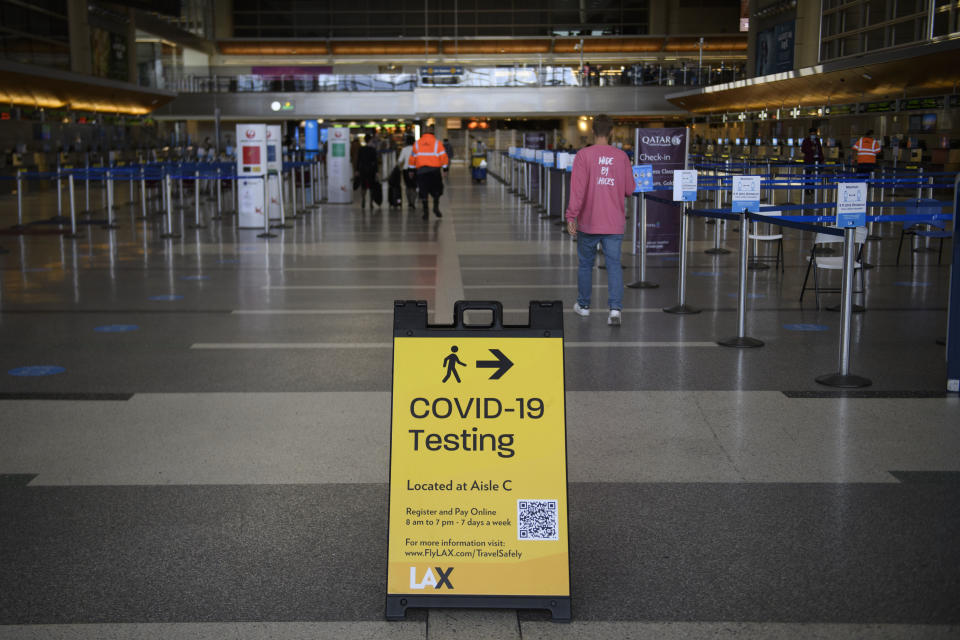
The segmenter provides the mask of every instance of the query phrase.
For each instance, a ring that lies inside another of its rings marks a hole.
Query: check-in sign
[[[837,192],[836,226],[842,228],[866,226],[867,190],[867,183],[863,182],[855,183],[838,183]]]
[[[653,167],[648,163],[643,165],[636,165],[632,167],[635,186],[634,193],[653,191]]]
[[[457,303],[454,326],[427,326],[426,303],[405,301],[395,307],[387,593],[387,618],[403,618],[406,607],[494,607],[551,609],[555,618],[569,618],[569,587],[562,302],[532,302],[529,326],[503,327],[500,303]],[[479,328],[463,326],[463,313],[477,306],[493,310],[493,324]]]
[[[697,170],[674,170],[673,197],[673,201],[691,202],[695,202],[697,198]]]
[[[733,176],[732,181],[732,191],[731,208],[734,213],[739,213],[745,210],[755,213],[759,213],[759,206],[761,191],[761,176]]]

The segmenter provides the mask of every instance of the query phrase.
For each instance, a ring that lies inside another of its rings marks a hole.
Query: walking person
[[[362,197],[361,209],[366,207],[367,194],[375,188],[379,188],[377,177],[379,166],[379,157],[377,149],[375,145],[375,141],[366,136],[365,139],[366,144],[359,149],[357,163],[357,172],[360,182]],[[370,196],[370,206],[372,209],[374,202],[374,198],[372,194]]]
[[[429,216],[428,198],[432,197],[434,214],[438,218],[442,217],[439,207],[439,199],[443,192],[443,184],[442,171],[449,163],[447,154],[442,144],[434,135],[434,126],[428,125],[424,133],[417,142],[414,148],[412,164],[416,167],[416,174],[419,193],[423,209],[423,219],[427,220]]]
[[[865,135],[858,139],[852,147],[856,152],[857,170],[858,173],[870,173],[875,170],[878,155],[881,149],[879,141],[873,138],[873,129],[867,131]]]
[[[811,165],[823,162],[824,158],[821,141],[817,134],[816,128],[810,128],[808,134],[801,145],[801,151],[805,167],[804,171],[805,175],[805,182],[816,174],[816,168]],[[805,194],[812,194],[813,190],[807,182],[805,190]]]
[[[579,151],[574,158],[569,205],[565,214],[568,232],[577,241],[579,262],[578,273],[578,298],[572,309],[580,316],[589,316],[592,288],[592,273],[599,243],[603,250],[608,281],[608,325],[619,326],[621,322],[623,287],[623,276],[621,268],[621,246],[626,221],[624,199],[633,193],[634,185],[631,165],[625,152],[609,144],[614,122],[606,115],[598,115],[593,122],[594,144]]]
[[[412,134],[407,134],[405,138],[405,145],[401,151],[396,164],[401,168],[408,206],[411,209],[416,209],[415,201],[418,199],[416,176],[416,168],[412,163],[412,159],[415,141]]]

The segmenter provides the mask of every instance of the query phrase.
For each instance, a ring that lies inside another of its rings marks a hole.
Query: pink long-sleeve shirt
[[[594,145],[581,150],[576,154],[573,165],[570,200],[565,215],[567,221],[576,220],[578,229],[589,234],[605,235],[610,234],[624,234],[625,218],[624,198],[634,192],[634,184],[632,170],[628,157],[622,150],[606,145]]]

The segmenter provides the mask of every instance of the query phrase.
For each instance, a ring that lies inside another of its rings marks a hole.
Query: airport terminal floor
[[[0,377],[0,638],[277,638],[957,638],[960,623],[960,399],[943,393],[948,266],[925,251],[895,266],[899,228],[881,225],[882,240],[867,244],[866,312],[854,314],[852,371],[874,381],[865,391],[841,392],[813,381],[836,370],[840,314],[815,308],[812,292],[798,302],[813,235],[787,229],[784,268],[749,272],[748,334],[766,342],[760,349],[726,349],[714,341],[736,334],[737,254],[709,256],[714,227],[693,221],[687,301],[704,312],[680,317],[661,312],[676,301],[677,257],[650,257],[648,276],[659,289],[626,289],[622,327],[606,325],[606,272],[596,270],[592,316],[581,318],[570,310],[576,298],[576,250],[569,238],[494,180],[475,185],[466,170],[455,166],[441,204],[444,217],[421,221],[420,211],[325,204],[267,241],[234,226],[232,217],[174,240],[160,240],[161,219],[137,220],[138,208],[120,206],[116,231],[86,224],[79,240],[44,232],[0,235]],[[556,299],[564,302],[572,623],[556,624],[540,611],[412,610],[403,622],[384,621],[393,301],[397,299],[426,299],[435,322],[450,322],[455,300],[500,300],[509,322],[525,322],[528,300]],[[27,208],[36,220],[56,213],[50,192],[27,196]],[[15,223],[15,197],[0,198],[0,228]],[[724,246],[737,250],[737,224],[721,225]],[[633,256],[625,255],[627,283],[636,278]],[[50,375],[12,376],[22,366]]]

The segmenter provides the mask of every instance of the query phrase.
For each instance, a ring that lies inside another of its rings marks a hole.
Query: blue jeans
[[[592,287],[592,273],[597,251],[596,246],[600,244],[604,253],[608,282],[608,307],[612,309],[621,310],[623,294],[623,276],[621,268],[621,256],[622,234],[601,235],[589,234],[578,230],[577,236],[579,264],[578,271],[578,296],[577,301],[580,306],[586,308],[590,307]]]

